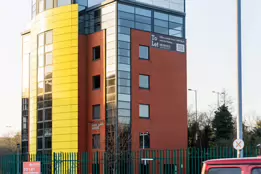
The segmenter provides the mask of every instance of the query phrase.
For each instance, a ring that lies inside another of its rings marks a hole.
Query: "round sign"
[[[236,139],[233,143],[233,145],[234,149],[238,150],[242,150],[244,147],[244,141],[240,139]]]

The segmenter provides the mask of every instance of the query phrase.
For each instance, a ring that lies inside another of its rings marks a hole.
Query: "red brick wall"
[[[186,62],[186,54],[183,54],[175,52],[170,52],[153,48],[150,48],[150,60],[139,60],[139,45],[143,45],[150,46],[150,40],[151,34],[148,32],[144,32],[136,30],[132,30],[131,37],[132,42],[131,46],[132,74],[132,122],[133,150],[139,149],[139,133],[141,132],[150,131],[150,141],[151,149],[168,149],[187,148],[187,85]],[[139,74],[143,74],[150,75],[150,90],[139,89]],[[139,103],[146,104],[150,104],[150,119],[145,119],[139,118]]]
[[[99,131],[92,130],[92,106],[100,103],[101,109],[101,120],[105,121],[105,97],[104,99],[105,93],[105,32],[101,31],[87,36],[83,35],[79,35],[79,97],[79,133],[78,137],[79,147],[79,152],[84,152],[92,150],[92,134],[96,134],[100,133],[101,141],[101,150],[105,149],[105,126],[101,126]],[[93,90],[93,86],[92,79],[94,75],[100,75],[101,79],[101,88],[98,90]],[[93,61],[93,47],[97,47],[95,46],[100,46],[101,50],[101,59]]]

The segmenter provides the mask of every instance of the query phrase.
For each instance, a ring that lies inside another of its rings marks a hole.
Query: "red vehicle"
[[[202,172],[201,174],[261,174],[261,158],[259,157],[255,157],[257,158],[238,158],[222,159],[210,160],[206,161],[203,163]]]

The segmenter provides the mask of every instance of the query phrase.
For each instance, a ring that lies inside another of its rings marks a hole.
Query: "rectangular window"
[[[71,0],[58,0],[58,7],[63,6],[70,5],[71,4]]]
[[[150,105],[148,104],[140,104],[139,107],[139,117],[144,118],[149,118],[150,116]]]
[[[45,33],[45,44],[52,44],[53,42],[53,35],[52,31],[49,31]]]
[[[144,59],[148,60],[149,58],[149,47],[145,46],[139,46],[139,57],[140,59]]]
[[[147,131],[146,133],[140,133],[140,148],[145,149],[146,148],[150,148],[150,135]]]
[[[39,13],[44,11],[44,0],[39,0],[39,8],[38,6],[39,10]]]
[[[92,110],[93,114],[93,119],[100,119],[100,105],[94,105],[93,108],[93,112]]]
[[[46,0],[45,8],[46,10],[54,8],[53,7],[53,0]]]
[[[242,172],[240,168],[211,168],[208,173],[209,174],[241,174]]]
[[[150,76],[148,75],[139,75],[139,87],[145,89],[149,89],[150,87]]]
[[[96,75],[98,76],[93,76],[93,89],[100,89],[100,75]]]
[[[52,147],[52,138],[50,137],[45,137],[45,149],[51,149]]]
[[[96,46],[98,47],[94,47],[93,50],[93,60],[97,60],[100,59],[100,46]]]
[[[100,134],[94,134],[92,137],[92,145],[93,149],[99,149],[100,147]]]

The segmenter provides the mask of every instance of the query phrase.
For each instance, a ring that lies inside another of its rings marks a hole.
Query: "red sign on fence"
[[[24,162],[23,165],[23,174],[40,174],[41,172],[41,163],[39,162]]]

